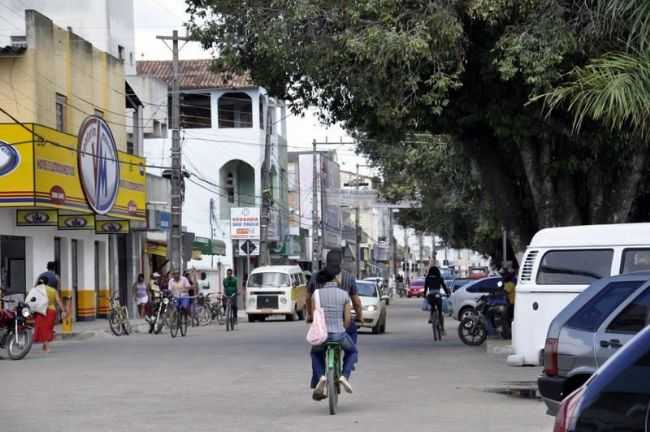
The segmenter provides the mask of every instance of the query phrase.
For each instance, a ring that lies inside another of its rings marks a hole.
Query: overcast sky
[[[189,18],[185,12],[185,2],[181,0],[135,0],[136,55],[139,60],[171,60],[171,50],[161,41],[156,39],[156,35],[170,35],[173,29],[177,29],[181,34],[185,33],[183,25]],[[323,142],[326,138],[330,141],[351,141],[350,137],[338,126],[326,128],[320,124],[313,112],[308,112],[304,117],[292,116],[287,117],[288,129],[288,138],[290,150],[295,150],[299,146],[310,150],[313,139]],[[355,156],[352,145],[337,147],[342,170],[354,171],[356,164],[366,165],[366,159]],[[186,43],[180,53],[180,59],[187,59],[210,58],[210,53],[203,50],[198,43]],[[361,167],[361,173],[368,173],[368,169]],[[332,149],[332,145],[322,149]]]

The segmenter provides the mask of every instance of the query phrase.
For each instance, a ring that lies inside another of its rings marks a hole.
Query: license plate
[[[264,313],[270,313],[274,310],[270,309],[261,309],[261,312]]]

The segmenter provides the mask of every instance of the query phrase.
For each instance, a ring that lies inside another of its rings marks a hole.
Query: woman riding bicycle
[[[439,269],[435,266],[431,266],[425,280],[424,295],[431,306],[431,315],[428,322],[431,323],[433,318],[434,304],[439,315],[439,321],[442,328],[442,332],[444,333],[443,301],[439,291],[443,288],[448,297],[451,294],[444,282]]]
[[[346,331],[352,321],[351,309],[352,302],[348,292],[342,289],[340,278],[324,270],[315,275],[319,288],[313,295],[317,300],[324,313],[328,336],[327,342],[339,342],[345,354],[343,360],[342,375],[339,379],[339,383],[348,393],[352,393],[352,388],[349,379],[357,359],[357,349],[351,338]],[[319,379],[314,389],[312,399],[318,401],[326,398],[327,379],[325,375],[326,369],[324,352],[326,344],[312,348],[311,353],[312,366]],[[310,315],[314,315],[312,310]]]

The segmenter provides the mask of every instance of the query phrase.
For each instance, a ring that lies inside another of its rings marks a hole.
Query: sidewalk
[[[102,333],[112,336],[107,319],[100,318],[93,321],[86,321],[74,322],[72,332],[71,334],[64,334],[61,323],[55,326],[55,340],[86,340]],[[135,319],[130,320],[130,321],[133,332],[136,333],[148,332],[149,325],[145,320]]]

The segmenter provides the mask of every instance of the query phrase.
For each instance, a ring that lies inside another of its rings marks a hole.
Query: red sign
[[[53,204],[62,205],[65,203],[66,196],[64,190],[59,186],[53,186],[50,190],[50,200]]]

